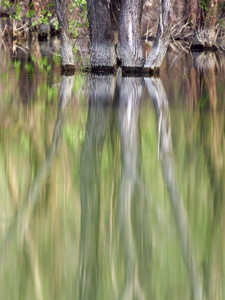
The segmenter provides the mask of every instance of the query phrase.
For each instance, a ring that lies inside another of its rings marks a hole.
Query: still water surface
[[[224,56],[211,54],[195,55],[179,51],[168,53],[162,68],[160,78],[125,77],[119,70],[117,76],[109,75],[105,76],[77,73],[73,76],[60,76],[60,58],[52,54],[48,45],[35,43],[31,50],[4,47],[0,48],[0,264],[0,299],[143,299],[225,299],[225,239],[224,235],[225,217],[224,189],[225,175],[224,169],[225,131],[224,109],[225,105],[225,85]]]

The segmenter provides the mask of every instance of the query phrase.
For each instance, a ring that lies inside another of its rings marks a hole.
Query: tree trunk
[[[68,71],[66,70],[70,70],[74,71],[75,69],[75,64],[73,51],[74,45],[74,40],[71,33],[69,31],[68,14],[69,16],[68,8],[68,4],[63,0],[54,0],[55,2],[55,8],[60,28],[61,34],[61,49],[62,65],[62,69]]]
[[[187,1],[188,3],[187,8],[189,12],[190,10],[190,19],[192,23],[192,29],[194,25],[195,27],[196,25],[196,23],[197,19],[196,19],[198,8],[198,2],[195,0],[191,0]]]
[[[112,7],[108,1],[100,0],[87,0],[87,5],[88,17],[90,29],[90,60],[92,69],[98,69],[113,68],[116,64],[116,58],[114,38],[114,33],[112,27],[112,18],[111,9]]]
[[[117,51],[118,57],[121,61],[122,67],[129,67],[133,68],[138,67],[143,67],[144,63],[144,55],[141,37],[141,20],[143,4],[143,0],[123,0],[122,3],[119,18],[118,46]]]
[[[160,68],[168,47],[170,38],[171,18],[172,11],[173,7],[173,0],[160,0],[161,4],[160,14],[158,28],[156,38],[147,60],[144,67],[153,70]]]
[[[216,42],[217,36],[216,32],[217,12],[218,0],[205,0],[204,2],[200,1],[197,15],[197,19],[196,21],[197,25],[194,36],[193,41],[191,48],[193,50],[215,50],[217,49]]]

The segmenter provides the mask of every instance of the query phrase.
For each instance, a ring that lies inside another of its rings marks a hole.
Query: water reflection
[[[217,96],[216,75],[216,74],[220,69],[216,54],[213,52],[206,52],[200,53],[196,52],[198,53],[193,53],[194,66],[195,66],[197,72],[198,72],[200,80],[200,86],[205,86],[206,90],[208,93],[208,95],[202,91],[200,92],[199,99],[200,105],[202,109],[209,107],[215,110],[217,107],[217,103],[218,101]],[[220,59],[220,60],[224,60],[223,56],[221,54]]]
[[[171,127],[169,107],[167,97],[161,81],[160,79],[150,78],[146,78],[145,80],[147,87],[155,106],[158,122],[158,150],[159,160],[161,164],[165,185],[167,188],[178,232],[184,259],[189,274],[192,290],[193,300],[202,299],[202,294],[203,290],[200,277],[197,270],[195,259],[193,256],[193,252],[190,246],[190,237],[187,213],[176,181],[175,169],[174,167],[171,134]]]
[[[80,299],[97,299],[99,272],[99,250],[98,252],[99,236],[100,208],[100,175],[102,150],[105,139],[106,131],[108,123],[110,108],[114,97],[115,89],[115,80],[114,76],[100,76],[90,75],[89,80],[90,91],[88,115],[85,134],[85,138],[81,158],[81,171],[80,175],[81,189],[81,220],[80,243]]]
[[[26,217],[22,216],[23,220],[23,225],[24,223],[27,227],[29,222],[26,218],[29,218],[32,211],[37,201],[42,186],[51,170],[52,165],[60,145],[62,140],[63,132],[63,128],[66,116],[67,110],[68,105],[71,99],[71,95],[74,81],[74,76],[62,76],[60,91],[60,101],[57,119],[55,125],[51,145],[45,160],[42,164],[37,174],[33,184],[29,192],[29,195],[27,203],[25,201],[24,208],[26,212]]]
[[[168,95],[167,95],[170,100],[170,105],[176,105],[176,107],[182,104],[182,108],[186,107],[188,109],[192,111],[194,109],[198,111],[200,109],[204,110],[213,109],[224,109],[224,100],[223,80],[225,69],[225,56],[224,51],[214,53],[210,52],[205,52],[201,53],[195,52],[192,53],[180,51],[174,52],[172,51],[167,53],[167,57],[166,72],[161,72],[161,78],[167,91]]]
[[[162,80],[155,78],[126,77],[118,71],[117,77],[77,74],[73,77],[52,77],[54,67],[47,71],[48,58],[28,63],[32,56],[23,58],[20,63],[18,57],[7,66],[5,60],[1,60],[0,89],[1,94],[0,147],[1,209],[0,214],[1,251],[0,289],[5,299],[140,299],[203,299],[203,286],[207,299],[224,299],[224,240],[223,235],[224,215],[224,127],[225,121],[223,110],[217,111],[214,106],[223,107],[224,89],[217,64],[213,65],[214,77],[205,78],[211,71],[195,65],[185,65],[181,59],[180,64],[191,70],[189,77],[179,76],[175,85],[172,77],[177,69],[170,70],[167,79],[162,71]],[[59,107],[57,95],[61,80],[61,98]],[[208,97],[214,83],[215,93]],[[23,76],[26,90],[22,95]],[[29,78],[29,65],[34,67]],[[6,84],[12,78],[12,85]],[[10,52],[3,57],[10,57]],[[192,104],[196,98],[196,106]]]
[[[140,280],[141,276],[142,282],[147,280],[144,275],[149,269],[149,265],[145,263],[149,260],[149,255],[150,247],[146,248],[149,243],[148,232],[148,221],[146,213],[145,190],[142,168],[141,151],[141,140],[139,124],[139,109],[142,98],[142,93],[144,86],[144,80],[141,78],[123,78],[120,73],[117,78],[110,76],[90,76],[89,81],[90,90],[88,115],[86,127],[85,139],[82,152],[81,163],[81,222],[80,245],[80,299],[90,299],[97,298],[99,282],[101,276],[99,272],[99,246],[100,198],[101,180],[100,180],[102,152],[108,125],[118,127],[120,140],[121,158],[121,175],[118,194],[117,212],[119,224],[119,230],[120,242],[118,251],[123,254],[124,266],[124,286],[120,292],[118,289],[118,282],[114,283],[114,297],[121,299],[145,299]],[[113,263],[108,267],[112,268],[111,273],[113,277],[114,267]],[[115,107],[117,112],[117,118],[113,118]]]
[[[143,261],[145,261],[145,266],[149,261],[150,249],[147,257],[143,257],[143,253],[140,248],[141,242],[144,249],[148,243],[148,236],[145,235],[148,225],[146,211],[146,199],[144,195],[145,188],[143,178],[141,152],[141,139],[139,123],[139,110],[142,98],[142,94],[144,86],[144,81],[142,78],[118,77],[119,91],[118,120],[118,126],[120,138],[121,152],[121,175],[118,202],[118,212],[121,246],[123,250],[124,260],[124,287],[120,299],[145,299],[145,297],[141,283],[140,276],[146,273],[143,267]]]
[[[208,175],[209,181],[211,199],[210,203],[212,207],[210,209],[212,213],[209,231],[207,232],[208,246],[208,250],[203,260],[205,289],[207,294],[207,299],[215,298],[215,294],[218,299],[219,297],[218,293],[220,289],[221,279],[218,269],[219,266],[217,262],[223,260],[224,255],[220,250],[220,243],[224,241],[219,228],[223,228],[223,219],[225,206],[224,197],[225,193],[224,184],[224,149],[225,144],[224,135],[224,114],[217,114],[214,112],[210,117],[210,127],[209,124],[209,120],[205,118],[204,113],[201,111],[199,129],[200,143],[204,154],[206,171]],[[218,277],[214,277],[216,273]]]
[[[120,138],[121,160],[121,174],[118,198],[118,214],[120,243],[119,248],[123,254],[124,270],[123,287],[117,296],[121,299],[146,299],[144,288],[143,274],[148,274],[150,267],[151,244],[149,238],[149,227],[147,209],[148,198],[145,193],[146,189],[143,174],[143,168],[140,130],[139,125],[139,111],[144,85],[143,78],[122,77],[119,72],[116,84],[114,76],[90,76],[90,88],[89,109],[84,143],[81,162],[81,212],[80,257],[80,299],[86,299],[97,298],[99,281],[99,237],[100,205],[100,176],[102,152],[111,108],[113,103],[117,103],[117,124]],[[178,187],[174,170],[172,149],[170,116],[168,102],[161,80],[154,78],[146,78],[145,81],[149,92],[154,103],[158,121],[158,156],[162,168],[164,181],[167,188],[177,228],[184,260],[188,271],[192,289],[193,299],[202,299],[202,285],[190,244],[188,219]]]
[[[22,260],[23,264],[30,266],[30,270],[23,273],[23,277],[18,279],[20,280],[19,288],[19,294],[21,298],[25,298],[26,292],[29,288],[29,278],[31,272],[34,285],[35,295],[36,299],[43,299],[43,293],[44,295],[43,286],[44,284],[41,277],[41,273],[39,263],[38,245],[32,232],[32,218],[34,218],[38,202],[41,200],[40,195],[47,178],[51,172],[52,166],[61,144],[62,140],[64,124],[67,112],[67,108],[71,98],[72,89],[74,84],[74,76],[69,77],[65,76],[62,76],[60,91],[60,100],[57,119],[55,123],[51,144],[46,156],[46,158],[42,163],[38,170],[33,182],[30,186],[21,207],[17,206],[15,212],[15,216],[5,235],[5,240],[2,245],[1,250],[1,259],[0,264],[4,266],[4,257],[6,254],[6,250],[9,246],[14,235],[17,233],[19,242],[19,252],[23,253]]]

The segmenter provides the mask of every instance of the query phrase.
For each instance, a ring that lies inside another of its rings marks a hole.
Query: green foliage
[[[20,21],[21,19],[20,12],[21,14],[21,8],[20,3],[17,3],[16,5],[16,9],[15,13],[14,18],[16,21]]]
[[[73,10],[76,6],[76,4],[74,3],[72,3],[69,8],[69,11],[70,13],[74,11]]]
[[[53,2],[51,2],[47,4],[46,7],[41,10],[41,14],[39,15],[38,20],[36,14],[36,13],[33,8],[33,3],[30,4],[30,8],[27,13],[26,16],[26,17],[31,18],[36,17],[36,20],[34,20],[31,26],[32,27],[36,26],[38,22],[41,24],[48,24],[50,21],[52,17],[52,12],[49,10],[54,6]],[[57,23],[55,21],[55,27],[57,27]]]
[[[17,3],[15,8],[15,12],[13,15],[10,11],[9,16],[10,19],[14,19],[16,21],[21,21],[21,7],[20,3]],[[12,4],[7,2],[10,2],[8,1],[2,1],[4,2],[3,5],[7,8],[9,8]]]
[[[88,28],[87,10],[87,7],[86,0],[75,0],[74,3],[71,4],[69,8],[69,12],[72,13],[74,9],[78,7],[81,11],[81,15],[80,13],[81,19],[86,19],[85,24]],[[69,30],[71,34],[72,32],[73,38],[77,38],[78,36],[78,28],[83,28],[83,23],[78,20],[75,20],[71,18],[69,20]]]
[[[87,11],[87,7],[86,0],[75,0],[69,7],[69,12],[72,13],[74,9],[78,7],[82,11],[79,14],[79,18],[75,20],[69,17],[69,31],[72,35],[74,39],[78,37],[78,28],[83,28],[84,24],[88,27]],[[42,9],[40,15],[36,14],[33,3],[31,3],[27,12],[25,16],[28,18],[32,19],[32,24],[29,26],[32,28],[39,24],[46,24],[46,25],[50,23],[53,16],[53,12],[52,7],[54,7],[53,1],[48,3]],[[19,1],[15,6],[14,13],[11,13],[10,9],[14,4],[7,0],[2,0],[0,3],[3,6],[7,9],[9,14],[9,18],[13,20],[15,25],[15,21],[21,21],[21,5]],[[55,20],[51,23],[57,32],[59,29],[59,25],[58,20]]]
[[[220,3],[216,4],[218,5],[218,11],[220,12],[224,10],[225,10],[225,3],[223,2],[224,3]]]
[[[26,17],[31,18],[35,16],[35,14],[36,14],[34,10],[30,9],[29,9],[26,15]]]
[[[219,27],[223,27],[224,25],[224,19],[222,18],[220,18],[218,22]]]
[[[73,7],[79,7],[82,11],[83,13],[87,15],[87,5],[86,0],[74,0],[74,3],[70,5]]]
[[[69,21],[69,31],[72,35],[74,39],[78,37],[77,25],[77,21],[74,20],[70,18]]]
[[[30,27],[31,27],[31,28],[36,26],[38,23],[38,21],[36,19],[34,20],[33,21]]]
[[[52,14],[49,10],[43,9],[42,9],[39,18],[40,23],[47,24],[49,23],[51,16],[52,18]]]
[[[201,18],[204,25],[205,22],[208,23],[208,21],[214,19],[214,18],[218,19],[219,17],[219,13],[218,4],[216,9],[215,5],[215,1],[213,6],[212,4],[212,0],[200,0],[199,3],[198,7],[201,9]],[[219,25],[221,26],[222,22],[222,20],[221,20]],[[205,24],[206,26],[208,25],[206,24]]]
[[[7,8],[10,8],[13,4],[12,2],[11,4],[9,0],[4,0],[0,2],[1,5]]]
[[[59,23],[57,19],[53,22],[52,23],[52,24],[56,31],[60,30],[59,29]]]
[[[209,11],[209,8],[210,0],[200,0],[199,7],[200,8],[203,10],[208,11]]]

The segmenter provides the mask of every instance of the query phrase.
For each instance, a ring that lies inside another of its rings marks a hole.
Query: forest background
[[[60,35],[59,26],[55,11],[54,1],[50,0],[28,0],[22,1],[14,0],[2,0],[0,3],[0,39],[4,39],[10,42],[27,40],[31,34],[33,38],[46,39],[52,35]],[[201,29],[209,28],[213,30],[212,43],[219,49],[225,49],[225,4],[223,0],[174,0],[172,16],[171,17],[171,39],[176,40],[181,40],[187,42],[186,46],[191,46],[196,40],[196,34]],[[89,26],[87,16],[87,6],[85,0],[69,0],[66,5],[69,12],[69,29],[75,39],[89,39]],[[153,40],[157,32],[160,4],[161,2],[157,0],[144,0],[141,27],[143,40],[147,42]],[[148,43],[146,43],[145,47],[148,47]]]

